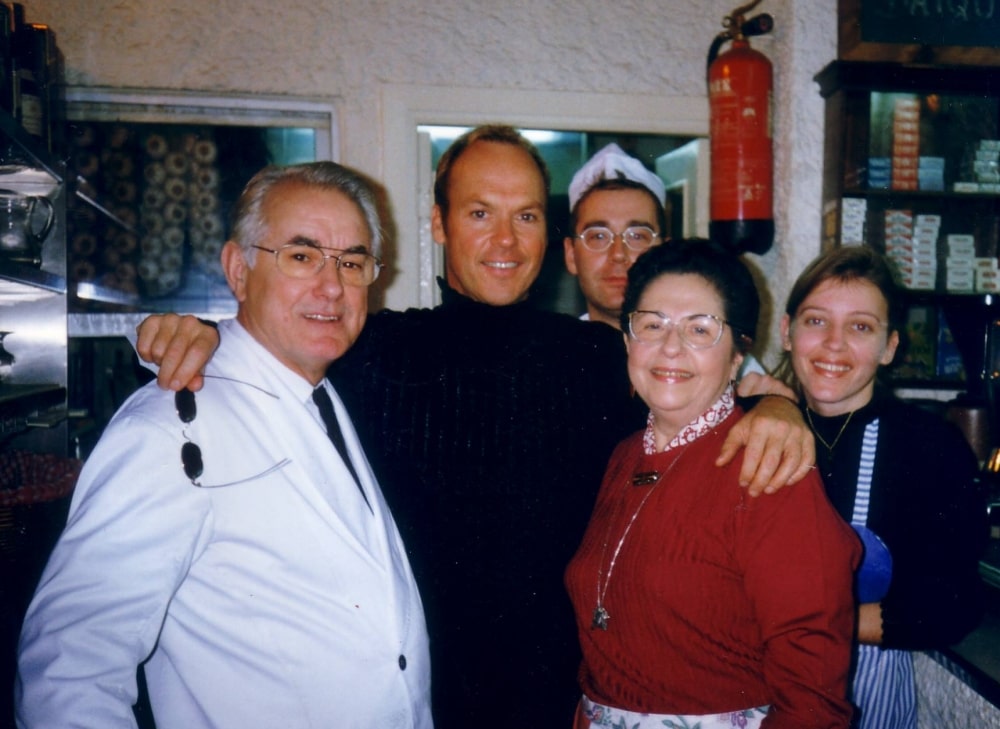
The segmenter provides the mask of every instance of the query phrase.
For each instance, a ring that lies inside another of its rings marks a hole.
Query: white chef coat
[[[280,364],[235,321],[221,322],[222,345],[210,364],[204,389],[196,394],[197,418],[185,428],[187,437],[200,446],[206,470],[195,487],[183,473],[180,455],[185,429],[175,412],[174,395],[151,383],[131,397],[116,415],[82,471],[66,528],[54,551],[27,614],[20,644],[16,701],[19,727],[134,727],[135,670],[143,660],[157,729],[333,727],[430,729],[428,637],[418,592],[399,536],[343,405],[326,381],[369,507],[309,405],[312,385]]]

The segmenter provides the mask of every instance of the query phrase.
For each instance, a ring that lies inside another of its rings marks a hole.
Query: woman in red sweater
[[[671,727],[847,727],[852,713],[846,694],[854,618],[851,574],[861,555],[858,540],[830,506],[815,471],[797,485],[755,500],[739,484],[740,458],[721,468],[715,464],[720,444],[742,413],[734,398],[732,382],[755,332],[760,303],[751,275],[741,260],[706,241],[684,240],[655,248],[641,256],[630,271],[622,321],[632,385],[650,409],[647,427],[621,443],[612,455],[585,538],[566,571],[566,584],[575,609],[583,657],[579,680],[584,694],[576,714],[576,729]]]

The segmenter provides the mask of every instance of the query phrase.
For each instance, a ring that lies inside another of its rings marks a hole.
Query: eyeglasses
[[[721,339],[724,327],[728,322],[716,316],[708,314],[695,314],[673,320],[659,312],[638,310],[629,314],[629,332],[632,338],[643,343],[659,343],[665,340],[672,328],[676,328],[681,341],[691,349],[705,349],[716,345]]]
[[[620,233],[616,233],[609,228],[601,226],[587,228],[575,237],[582,240],[584,246],[589,250],[596,252],[603,252],[611,246],[616,238],[620,237],[624,245],[631,250],[641,252],[660,242],[661,236],[649,226],[630,226]]]
[[[290,243],[275,249],[254,245],[252,247],[275,255],[276,264],[280,272],[290,277],[298,279],[310,278],[320,273],[328,259],[335,260],[342,284],[354,286],[368,286],[375,281],[384,265],[379,258],[365,251],[339,251],[339,255],[327,255],[323,250],[339,250],[298,243]]]
[[[194,392],[186,388],[175,393],[175,406],[179,419],[185,426],[182,434],[185,440],[181,448],[181,461],[184,473],[194,486],[202,488],[216,488],[239,484],[262,477],[291,463],[291,459],[285,458],[266,469],[234,480],[212,485],[200,483],[198,479],[204,474],[204,463],[200,446],[188,437],[187,426],[197,418],[197,407]],[[216,375],[202,375],[206,378],[225,380],[239,384],[246,385],[277,399],[277,396],[251,383]]]

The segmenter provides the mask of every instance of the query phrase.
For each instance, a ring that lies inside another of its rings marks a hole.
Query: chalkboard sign
[[[862,42],[917,44],[934,46],[1000,47],[1000,2],[996,0],[861,0],[861,38]]]
[[[839,58],[849,60],[895,61],[906,63],[1000,65],[1000,0],[838,0],[839,20]]]

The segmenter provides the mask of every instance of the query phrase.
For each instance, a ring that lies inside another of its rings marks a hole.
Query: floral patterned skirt
[[[624,710],[595,703],[583,695],[577,710],[573,729],[602,729],[606,727],[613,729],[692,729],[758,729],[769,711],[767,706],[717,714],[695,715],[649,714]]]

